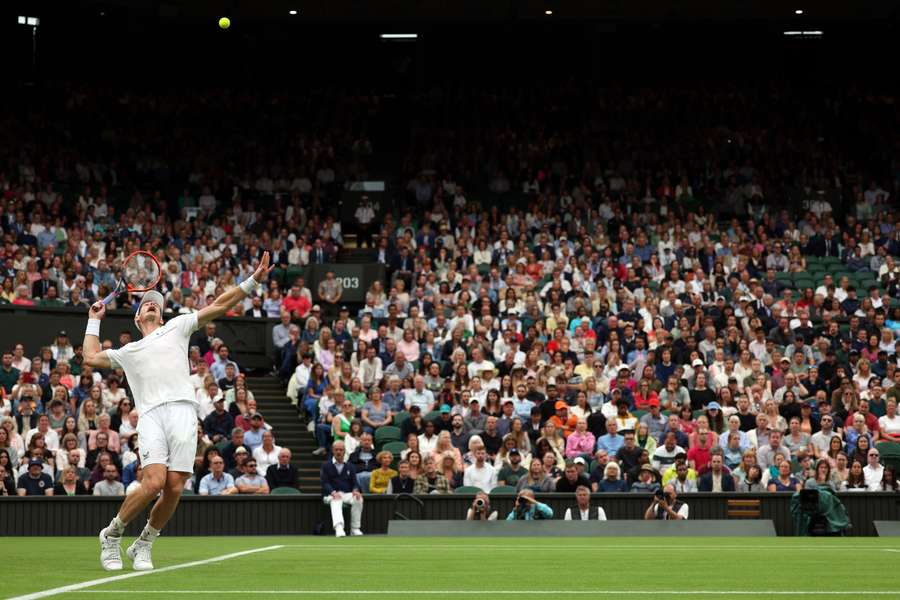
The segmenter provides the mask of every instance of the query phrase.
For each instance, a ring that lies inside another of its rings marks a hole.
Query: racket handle
[[[102,304],[107,305],[114,299],[117,293],[117,290],[115,290],[101,300]]]

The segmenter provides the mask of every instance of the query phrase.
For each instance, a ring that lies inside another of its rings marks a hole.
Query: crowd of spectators
[[[343,243],[344,227],[371,226],[374,260],[386,266],[387,278],[372,285],[363,307],[341,305],[338,281],[317,292],[334,306],[319,306],[303,280],[275,281],[232,313],[281,319],[273,331],[277,368],[328,461],[333,442],[340,439],[361,491],[446,491],[504,485],[545,491],[587,484],[596,491],[648,490],[673,481],[677,490],[794,489],[806,473],[846,489],[896,487],[887,456],[897,438],[900,222],[897,218],[896,106],[887,99],[853,90],[825,93],[772,83],[766,86],[651,89],[564,86],[536,91],[433,92],[413,99],[398,132],[410,132],[401,201],[378,222],[342,223],[335,204],[341,185],[363,178],[377,147],[356,124],[379,113],[379,98],[313,93],[301,97],[225,92],[218,95],[139,95],[80,89],[1,129],[12,139],[49,122],[55,132],[4,155],[0,172],[0,225],[3,235],[0,299],[21,306],[87,305],[113,285],[120,260],[132,249],[147,248],[160,256],[168,312],[191,312],[246,276],[263,248],[283,267],[332,261]],[[195,486],[212,473],[205,489],[230,491],[228,453],[258,457],[240,451],[227,416],[234,404],[214,402],[223,380],[240,379],[225,346],[206,331],[197,353],[218,358],[207,366],[213,385],[200,386],[204,435],[225,445],[223,463],[204,455]],[[48,368],[46,375],[75,383],[75,361]],[[249,412],[240,427],[266,444],[263,424]],[[232,129],[212,126],[232,113],[252,115]],[[85,131],[99,111],[109,116],[99,131]],[[378,455],[392,437],[406,446],[387,455]],[[84,403],[60,401],[80,419]],[[133,118],[152,110],[158,121]]]
[[[311,422],[322,457],[338,439],[357,479],[354,490],[378,494],[411,484],[418,493],[507,488],[571,492],[583,485],[598,492],[715,491],[797,491],[807,477],[836,490],[897,490],[894,467],[900,442],[898,351],[900,347],[900,221],[895,210],[898,187],[896,144],[877,124],[898,122],[890,100],[856,93],[818,96],[798,112],[792,90],[569,91],[495,92],[421,97],[407,168],[406,211],[387,216],[375,239],[376,259],[387,266],[388,278],[371,286],[362,310],[342,313],[329,327],[306,323],[284,347],[298,362],[288,393]],[[473,201],[471,190],[487,186],[488,202]],[[871,151],[874,139],[884,142],[882,154]],[[849,131],[848,119],[869,135]]]
[[[67,331],[59,331],[52,344],[42,347],[37,356],[27,358],[23,343],[3,352],[0,367],[0,495],[73,495],[124,496],[140,485],[142,474],[137,427],[139,416],[122,369],[96,370],[84,364],[81,343],[70,341]],[[194,336],[190,350],[191,378],[198,405],[197,443],[194,473],[189,488],[200,495],[225,493],[264,494],[277,487],[296,487],[297,471],[291,464],[291,451],[276,444],[273,430],[265,421],[239,367],[220,340],[214,337],[214,324]],[[121,331],[116,340],[103,340],[104,348],[119,347],[132,341],[130,331]]]

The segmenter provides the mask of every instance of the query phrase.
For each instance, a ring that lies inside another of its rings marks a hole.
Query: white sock
[[[121,537],[124,532],[127,523],[123,522],[117,515],[111,521],[105,531],[106,536],[111,537]]]
[[[148,522],[139,537],[140,540],[143,541],[148,542],[152,544],[160,534],[160,530],[153,528],[148,521]]]

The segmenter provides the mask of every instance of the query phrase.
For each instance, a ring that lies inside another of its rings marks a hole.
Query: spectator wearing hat
[[[598,506],[592,508],[590,503],[591,491],[587,486],[579,486],[575,492],[575,504],[567,507],[564,516],[564,520],[568,521],[575,520],[598,520],[603,521],[607,520],[605,511],[602,507]]]
[[[469,408],[464,417],[464,422],[467,432],[471,435],[479,434],[486,428],[487,416],[481,412],[479,400],[473,396],[469,401]]]
[[[658,476],[657,472],[650,463],[645,463],[639,467],[638,476],[638,480],[632,483],[629,491],[635,493],[654,493],[660,489],[659,483],[657,481]]]
[[[53,496],[53,482],[51,476],[43,472],[44,462],[36,458],[31,458],[28,462],[28,466],[27,471],[20,476],[17,482],[16,489],[17,496]]]
[[[227,468],[228,460],[226,460],[226,470],[235,480],[244,473],[244,465],[251,456],[247,448],[243,446],[238,446],[234,451],[232,455],[232,460],[233,466],[229,469]]]
[[[522,464],[522,456],[519,448],[513,447],[507,452],[506,459],[498,474],[498,485],[503,486],[516,486],[521,478],[527,476],[528,471]]]
[[[666,417],[661,414],[660,407],[660,400],[657,398],[652,398],[648,403],[648,412],[640,417],[639,422],[642,425],[646,425],[648,429],[648,434],[655,439],[659,439],[665,428],[667,421]]]
[[[232,415],[225,410],[224,405],[224,398],[220,395],[213,400],[214,410],[203,420],[203,429],[206,434],[215,445],[229,437],[231,431],[234,427],[234,421]]]
[[[296,467],[291,464],[291,460],[292,454],[290,449],[286,448],[281,448],[278,454],[278,462],[268,467],[265,472],[266,481],[271,491],[280,487],[289,487],[297,489],[297,485],[298,473]]]
[[[554,423],[558,431],[562,432],[563,436],[567,438],[570,435],[575,431],[577,422],[577,416],[570,414],[568,403],[562,400],[557,400],[554,404],[555,414],[548,420]]]

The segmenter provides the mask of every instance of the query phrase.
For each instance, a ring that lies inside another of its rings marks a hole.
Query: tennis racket
[[[101,301],[105,306],[110,302],[124,289],[130,292],[143,292],[155,288],[161,279],[162,271],[159,262],[153,254],[145,251],[136,251],[125,258],[122,267],[121,277],[114,290]]]

